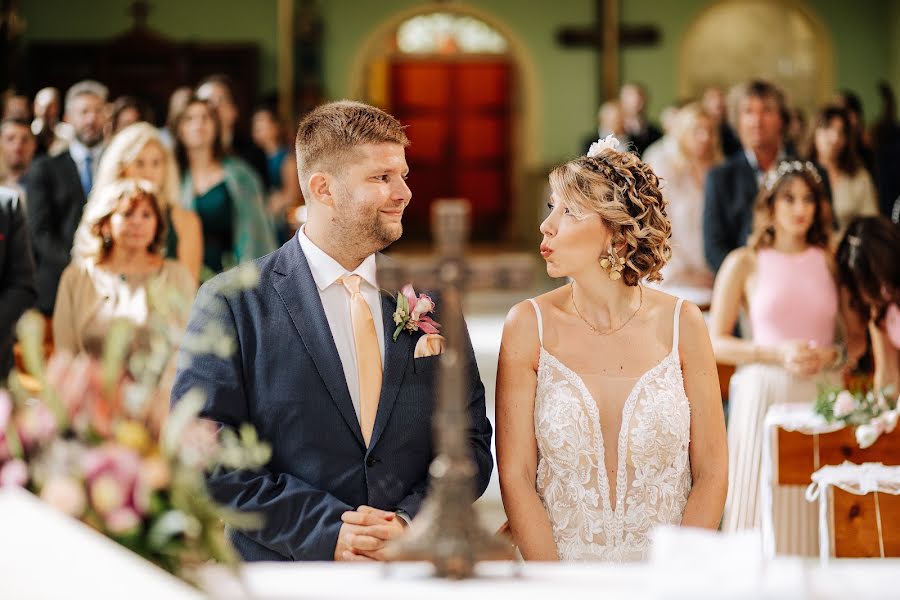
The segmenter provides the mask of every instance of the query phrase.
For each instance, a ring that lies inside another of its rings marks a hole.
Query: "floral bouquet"
[[[211,560],[234,566],[239,560],[224,534],[223,523],[239,528],[259,528],[259,516],[235,512],[218,505],[207,491],[204,474],[216,468],[251,469],[268,463],[271,450],[259,441],[253,428],[247,424],[235,433],[198,417],[205,401],[202,393],[190,391],[176,405],[161,428],[151,406],[160,406],[159,391],[164,389],[164,408],[168,409],[168,393],[161,381],[181,337],[179,328],[170,328],[165,308],[158,303],[168,292],[157,289],[157,317],[149,324],[149,340],[140,351],[128,351],[136,334],[126,325],[112,327],[101,358],[56,354],[44,365],[42,345],[44,318],[35,313],[26,314],[17,326],[25,364],[37,384],[29,390],[21,383],[29,379],[14,371],[9,378],[10,390],[0,389],[0,486],[22,486],[57,509],[85,523],[166,570],[191,582],[196,568]],[[221,352],[223,343],[218,332],[205,332],[188,341],[193,347],[204,346],[204,338],[215,338]]]
[[[867,390],[857,389],[853,391],[836,387],[821,388],[815,404],[815,412],[825,418],[828,423],[840,422],[848,426],[855,426],[855,436],[860,449],[871,447],[882,433],[890,433],[896,427],[900,413],[897,399],[891,389],[881,390]]]

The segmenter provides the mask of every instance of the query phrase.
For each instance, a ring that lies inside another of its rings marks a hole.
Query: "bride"
[[[640,561],[648,555],[650,530],[660,523],[716,529],[722,515],[727,486],[727,456],[724,418],[714,356],[703,317],[696,306],[639,284],[642,279],[654,281],[671,253],[668,243],[671,229],[656,175],[632,153],[617,151],[617,141],[611,137],[592,145],[588,155],[558,167],[550,174],[551,212],[540,228],[543,235],[541,249],[550,277],[570,277],[570,283],[512,308],[506,321],[500,350],[497,395],[497,451],[502,497],[513,539],[526,560]]]

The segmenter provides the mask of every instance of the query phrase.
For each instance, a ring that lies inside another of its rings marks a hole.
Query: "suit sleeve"
[[[71,247],[64,247],[59,243],[60,217],[54,209],[53,196],[54,180],[50,165],[50,158],[35,162],[26,180],[28,223],[31,240],[35,255],[39,257],[42,270],[47,265],[56,265],[59,273],[70,261]]]
[[[474,351],[467,328],[464,323],[465,339],[465,350],[470,393],[468,401],[469,425],[469,443],[475,468],[475,492],[476,498],[481,496],[488,486],[493,468],[493,457],[491,449],[492,426],[486,415],[485,391],[476,362]],[[416,516],[427,494],[427,481],[423,481],[406,497],[396,507],[412,517]]]
[[[729,234],[730,230],[723,204],[728,201],[723,187],[722,172],[714,168],[707,175],[705,184],[703,222],[703,233],[704,251],[707,263],[714,273],[718,271],[727,254],[735,248],[734,241]]]
[[[264,468],[259,470],[226,470],[220,468],[209,474],[207,481],[211,493],[216,500],[234,510],[257,513],[265,519],[259,530],[242,530],[242,534],[265,547],[293,560],[332,560],[341,524],[341,514],[353,508],[324,491],[319,490],[296,476]],[[244,423],[252,423],[243,382],[241,346],[234,313],[226,296],[215,291],[210,282],[201,287],[188,324],[188,335],[192,339],[212,338],[209,342],[229,336],[236,340],[236,351],[226,358],[215,354],[182,352],[172,394],[173,402],[177,402],[187,391],[197,388],[206,394],[206,400],[201,416],[218,424],[220,428],[236,429]]]
[[[22,205],[19,198],[13,197],[9,203],[9,228],[6,234],[8,238],[5,264],[0,264],[0,327],[2,332],[13,331],[17,320],[29,308],[34,305],[37,296],[35,284],[34,264]]]

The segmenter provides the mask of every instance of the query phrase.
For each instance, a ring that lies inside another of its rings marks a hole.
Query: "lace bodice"
[[[684,388],[678,349],[679,316],[682,300],[676,303],[672,351],[637,380],[624,404],[617,448],[618,457],[615,486],[615,506],[611,506],[610,485],[605,466],[605,454],[598,407],[582,378],[543,348],[541,313],[536,302],[531,300],[536,310],[541,344],[536,393],[534,423],[539,453],[536,488],[549,515],[559,556],[563,560],[631,561],[644,559],[649,551],[649,532],[658,524],[680,524],[692,483],[688,450],[690,438],[690,407]]]

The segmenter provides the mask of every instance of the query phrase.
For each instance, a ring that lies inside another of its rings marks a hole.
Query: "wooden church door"
[[[435,199],[453,197],[469,199],[472,209],[472,241],[495,242],[503,239],[510,212],[511,65],[507,60],[472,56],[453,59],[396,57],[390,64],[391,112],[406,126],[411,143],[406,153],[410,171],[408,183],[414,195],[404,218],[404,239],[423,241],[430,239],[430,206]]]

